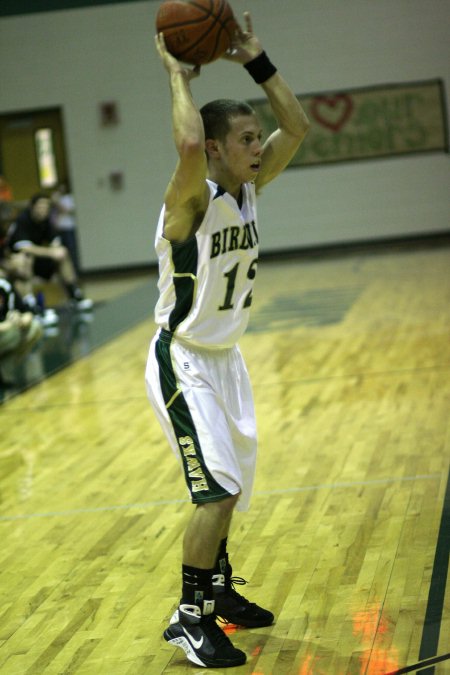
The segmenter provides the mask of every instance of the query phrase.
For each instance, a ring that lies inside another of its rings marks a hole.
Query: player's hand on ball
[[[262,53],[263,48],[258,38],[254,34],[250,12],[244,12],[245,31],[237,23],[237,28],[232,43],[231,48],[224,54],[223,58],[242,64],[245,64],[252,60]]]
[[[200,66],[189,67],[177,60],[167,49],[165,42],[163,33],[159,33],[155,37],[156,48],[165,68],[169,72],[181,72],[190,80],[200,75]]]

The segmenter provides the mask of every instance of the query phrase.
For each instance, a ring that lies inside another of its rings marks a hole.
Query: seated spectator
[[[30,289],[31,281],[33,277],[33,267],[34,259],[31,253],[26,250],[20,250],[16,253],[12,252],[7,245],[7,233],[13,219],[11,216],[13,212],[6,203],[0,201],[0,278],[4,278],[8,280],[13,287],[17,295],[26,294]],[[24,302],[30,311],[37,315],[42,325],[46,327],[54,326],[59,322],[59,318],[56,312],[51,309],[44,309],[38,306],[34,295],[30,292],[31,302]]]
[[[24,251],[16,253],[12,253],[7,246],[8,232],[10,226],[14,219],[12,216],[13,212],[9,205],[5,202],[0,202],[0,276],[6,276],[11,278],[25,281],[31,278],[33,271],[33,258],[28,252]]]
[[[75,206],[74,197],[65,183],[61,183],[51,197],[52,204],[51,215],[51,219],[63,246],[67,248],[69,252],[76,272],[79,273],[80,268],[79,261],[76,231]]]
[[[12,374],[17,363],[28,353],[43,334],[43,330],[38,318],[34,316],[32,312],[27,311],[20,297],[7,279],[0,277],[0,386],[14,385]]]
[[[49,280],[56,274],[61,282],[70,300],[78,310],[84,311],[92,309],[93,303],[89,298],[85,298],[82,291],[79,287],[76,273],[67,248],[61,245],[60,240],[49,218],[51,205],[50,197],[40,193],[31,198],[29,207],[22,212],[12,224],[8,233],[8,244],[12,252],[27,252],[33,256],[33,275]],[[32,279],[30,279],[27,288],[23,288],[22,292],[25,301],[32,303]]]

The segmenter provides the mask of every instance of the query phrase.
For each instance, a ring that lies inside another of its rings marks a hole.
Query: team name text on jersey
[[[230,251],[239,250],[237,249],[246,250],[255,247],[259,241],[255,221],[251,221],[242,227],[235,226],[227,227],[220,231],[212,234],[211,241],[211,250],[210,257],[211,259]]]

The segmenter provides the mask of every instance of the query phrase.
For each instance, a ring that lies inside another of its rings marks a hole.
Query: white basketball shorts
[[[151,341],[145,377],[148,397],[173,450],[182,461],[185,478],[193,503],[198,504],[220,500],[240,493],[237,510],[246,510],[249,504],[254,478],[256,459],[256,426],[252,393],[247,370],[238,346],[223,350],[209,350],[193,349],[179,342],[167,331],[161,328]]]

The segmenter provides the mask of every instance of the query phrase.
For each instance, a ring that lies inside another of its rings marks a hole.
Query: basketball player
[[[213,101],[199,111],[190,92],[190,80],[199,74],[199,68],[188,69],[167,52],[162,34],[156,37],[157,51],[169,75],[172,100],[173,138],[180,158],[167,188],[157,229],[156,242],[160,273],[159,284],[160,297],[154,314],[159,328],[151,344],[146,373],[148,397],[174,451],[180,456],[186,481],[195,510],[184,534],[181,601],[164,634],[165,640],[184,649],[189,660],[199,666],[223,668],[242,665],[247,656],[234,646],[216,622],[216,616],[238,625],[254,628],[271,625],[274,614],[249,601],[234,590],[231,566],[228,559],[227,539],[234,508],[247,509],[255,470],[256,438],[254,409],[248,376],[237,342],[247,327],[258,255],[258,232],[255,193],[284,169],[300,145],[308,129],[308,121],[298,101],[266,55],[252,29],[250,15],[245,15],[246,31],[239,29],[227,59],[243,65],[265,92],[279,127],[264,143],[256,115],[249,104],[226,100]]]

